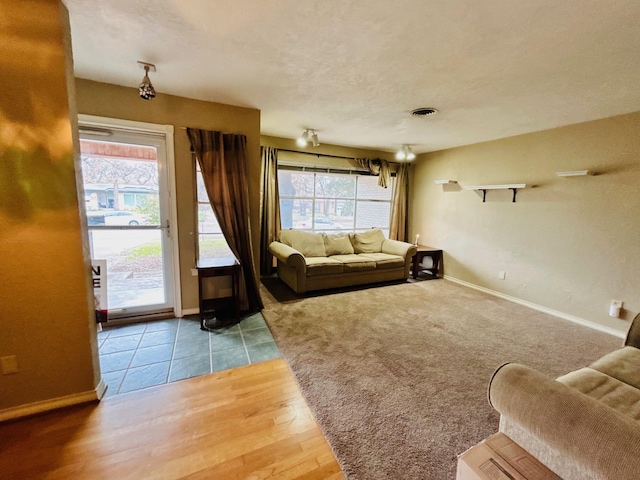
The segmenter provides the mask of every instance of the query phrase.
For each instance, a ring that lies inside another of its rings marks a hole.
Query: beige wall
[[[622,331],[628,329],[629,321],[640,309],[640,279],[636,276],[640,269],[640,256],[637,249],[640,235],[640,113],[626,115],[418,156],[411,178],[411,239],[418,232],[422,242],[444,248],[444,271],[446,275],[567,314]],[[518,192],[517,203],[511,203],[511,191],[488,192],[485,204],[475,191],[460,190],[459,185],[526,183],[529,187]],[[608,317],[609,301],[614,298],[625,301],[624,320]],[[556,177],[555,172],[590,169],[599,173],[595,176],[564,178]],[[460,184],[444,188],[433,183],[437,179],[456,179]],[[506,271],[506,280],[498,280],[499,271]]]
[[[86,238],[81,229],[74,166],[79,160],[74,121],[72,81],[70,65],[71,53],[68,38],[68,15],[61,3],[44,1],[12,2],[1,6],[5,22],[0,34],[0,69],[2,75],[0,103],[0,249],[2,256],[0,267],[0,356],[16,356],[20,371],[14,374],[0,376],[0,411],[28,404],[81,394],[91,394],[99,380],[96,336],[88,258],[83,253]]]
[[[260,141],[260,114],[259,110],[201,101],[163,94],[160,74],[151,80],[159,93],[153,101],[144,101],[138,97],[137,88],[119,86],[80,79],[76,81],[78,111],[83,114],[175,126],[174,138],[178,223],[178,238],[182,295],[182,308],[193,309],[198,307],[197,277],[192,276],[191,269],[195,267],[196,229],[195,180],[194,167],[190,151],[190,145],[186,132],[182,127],[192,127],[246,135],[247,139],[251,231],[256,271],[259,267],[259,217],[261,166],[259,149]]]

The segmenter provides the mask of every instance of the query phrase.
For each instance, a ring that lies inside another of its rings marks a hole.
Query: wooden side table
[[[205,323],[205,313],[224,306],[233,305],[235,313],[236,323],[239,319],[240,305],[238,296],[241,271],[241,266],[237,259],[233,257],[227,258],[219,258],[198,260],[196,266],[198,273],[198,281],[200,326],[202,330],[207,330],[229,326],[215,317],[210,323]],[[219,277],[220,276],[231,276],[232,280],[232,297],[214,298],[204,299],[204,278]]]
[[[417,245],[417,251],[412,260],[412,275],[413,279],[417,278],[419,270],[426,270],[433,276],[437,278],[442,257],[442,250],[429,246]],[[432,260],[432,267],[420,269],[419,265],[425,257],[430,257]]]

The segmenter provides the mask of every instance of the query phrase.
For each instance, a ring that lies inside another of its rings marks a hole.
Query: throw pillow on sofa
[[[356,254],[363,253],[376,253],[381,252],[383,243],[385,239],[384,235],[381,230],[377,229],[372,230],[360,233],[351,234],[351,240]]]
[[[334,234],[328,235],[323,232],[322,234],[324,242],[325,251],[327,256],[338,255],[348,255],[354,253],[354,249],[348,235],[343,233],[339,234]]]
[[[325,257],[326,255],[323,238],[321,235],[315,234],[309,232],[292,230],[282,230],[280,233],[280,241],[298,251],[306,257]]]

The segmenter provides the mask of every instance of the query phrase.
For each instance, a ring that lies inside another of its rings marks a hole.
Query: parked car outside
[[[315,218],[313,222],[314,229],[319,230],[326,230],[341,229],[342,227],[341,225],[337,224],[330,220],[325,218]],[[311,220],[303,220],[296,223],[296,228],[301,229],[306,229],[310,228],[311,224]]]
[[[120,226],[129,225],[133,226],[143,224],[145,224],[147,220],[145,216],[133,212],[125,211],[113,211],[109,212],[104,212],[104,225],[113,226]]]

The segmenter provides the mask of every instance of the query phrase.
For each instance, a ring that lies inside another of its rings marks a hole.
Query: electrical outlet
[[[11,355],[13,356],[8,356],[0,357],[0,363],[3,375],[18,373],[20,371],[19,368],[16,355]]]
[[[195,269],[191,269],[191,275],[194,276],[198,276],[198,270],[194,268]]]
[[[500,271],[498,275],[498,278],[502,280],[506,279],[506,271]]]

